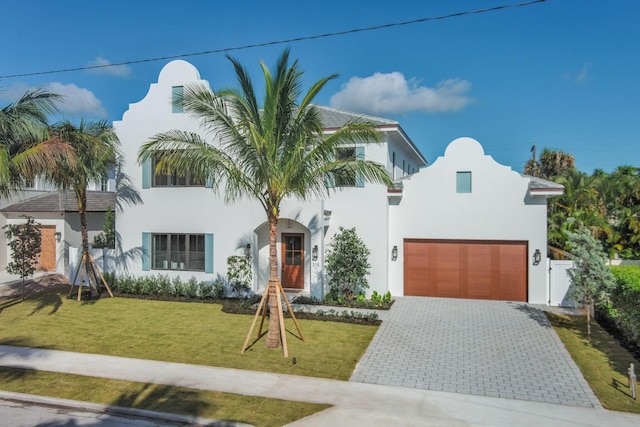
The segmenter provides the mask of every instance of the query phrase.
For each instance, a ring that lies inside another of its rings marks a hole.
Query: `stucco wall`
[[[528,242],[528,301],[534,303],[544,303],[548,302],[544,263],[532,265],[532,256],[535,249],[540,249],[544,254],[546,246],[546,201],[545,197],[533,198],[528,196],[528,180],[506,166],[498,164],[491,156],[485,155],[482,146],[472,138],[458,138],[448,146],[443,157],[439,157],[433,164],[405,180],[402,198],[398,205],[390,207],[389,247],[397,245],[399,254],[398,259],[390,263],[390,289],[393,295],[403,295],[403,241],[408,238],[485,240],[519,240]],[[456,175],[458,171],[472,172],[472,193],[456,193]]]

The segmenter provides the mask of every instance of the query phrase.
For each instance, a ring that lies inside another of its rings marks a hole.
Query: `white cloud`
[[[341,87],[340,91],[331,97],[330,104],[334,107],[358,112],[374,114],[385,114],[402,113],[412,111],[420,111],[432,113],[459,111],[474,100],[466,95],[471,89],[471,82],[457,78],[442,80],[434,87],[420,86],[418,81],[414,79],[407,80],[403,74],[399,72],[375,73],[371,76],[363,78],[353,77]]]
[[[563,76],[566,80],[570,80],[576,83],[583,84],[590,80],[591,76],[592,62],[586,62],[582,67],[578,73],[567,72]]]
[[[74,84],[65,84],[58,82],[51,82],[42,86],[43,90],[63,96],[63,99],[57,103],[60,112],[66,115],[77,116],[81,116],[86,115],[91,116],[106,117],[107,113],[103,106],[101,101],[89,90],[85,88],[81,88]],[[0,99],[9,102],[14,102],[20,98],[26,91],[39,89],[22,83],[17,83],[7,88],[0,88]]]
[[[94,115],[103,117],[107,116],[106,110],[102,107],[102,102],[88,89],[79,87],[74,84],[65,84],[57,82],[52,82],[44,85],[44,90],[64,96],[62,100],[58,105],[61,112],[73,115],[79,115],[83,114]]]
[[[112,63],[108,60],[99,56],[93,60],[88,62],[86,66],[104,66],[104,67],[88,70],[92,73],[110,75],[120,77],[128,77],[131,73],[131,68],[126,65],[120,65],[106,66]]]

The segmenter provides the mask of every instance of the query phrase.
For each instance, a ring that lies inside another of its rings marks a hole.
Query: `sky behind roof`
[[[532,144],[573,153],[578,169],[591,174],[596,167],[609,172],[621,165],[640,166],[640,34],[638,30],[639,0],[549,0],[531,5],[336,36],[228,52],[247,67],[261,92],[259,60],[271,67],[286,46],[303,68],[306,88],[320,78],[335,72],[340,73],[315,100],[321,104],[396,120],[432,164],[454,138],[467,135],[478,140],[495,160],[521,172],[529,157]],[[440,16],[515,3],[519,0],[355,1],[193,1],[144,0],[74,1],[0,0],[1,20],[0,76],[56,70],[223,49]],[[25,90],[40,87],[66,96],[62,107],[64,117],[76,121],[81,117],[119,120],[130,104],[142,99],[168,59],[101,69],[0,79],[0,107],[18,98]],[[194,64],[214,89],[237,85],[232,68],[222,52],[183,58]]]

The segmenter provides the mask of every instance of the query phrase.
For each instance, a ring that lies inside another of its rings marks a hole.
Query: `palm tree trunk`
[[[81,228],[82,246],[82,260],[79,268],[86,267],[87,277],[91,290],[92,294],[98,294],[97,285],[93,268],[93,264],[90,260],[87,223],[86,212],[86,191],[80,190],[76,190]],[[80,284],[79,292],[82,293],[82,287]]]
[[[277,227],[278,219],[277,215],[272,212],[267,212],[269,228],[269,258],[270,274],[268,286],[269,316],[269,326],[267,334],[266,343],[266,348],[277,348],[281,346],[280,327],[280,320],[278,310],[278,301],[279,293],[277,292],[278,282],[279,281],[277,267]]]

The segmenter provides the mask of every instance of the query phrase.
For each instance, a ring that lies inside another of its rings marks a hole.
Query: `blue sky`
[[[306,85],[334,72],[341,74],[317,98],[318,103],[397,120],[432,164],[452,139],[462,136],[476,137],[496,160],[520,172],[530,155],[531,145],[560,149],[575,155],[577,168],[590,174],[596,167],[609,171],[620,165],[640,166],[640,35],[637,22],[640,12],[639,0],[551,0],[533,5],[333,37],[229,52],[249,68],[257,82],[260,78],[259,60],[271,66],[286,46],[305,71]],[[0,76],[71,68],[213,50],[432,17],[508,4],[526,0],[342,1],[305,2],[299,1],[173,1],[163,0],[57,1],[0,0],[1,20]],[[120,119],[130,104],[141,100],[167,60],[103,69],[0,79],[0,107],[14,100],[28,88],[44,87],[67,96],[61,108],[66,119],[93,118]],[[215,88],[235,86],[232,68],[222,53],[187,58]]]

